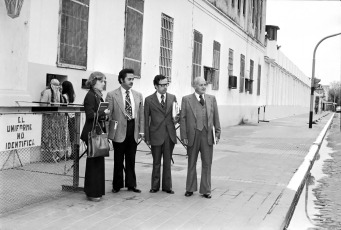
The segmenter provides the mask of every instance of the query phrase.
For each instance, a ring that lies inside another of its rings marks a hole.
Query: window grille
[[[62,67],[74,68],[79,69],[86,69],[87,65],[87,53],[88,31],[89,9],[89,0],[62,0],[61,3],[60,17],[59,38],[59,44],[57,62],[57,66]]]
[[[258,70],[257,85],[257,95],[260,95],[261,79],[261,65],[258,65]]]
[[[221,46],[219,42],[215,41],[214,40],[213,47],[213,68],[215,69],[212,80],[212,89],[214,90],[218,90],[219,88],[219,78],[220,60],[220,48]]]
[[[193,48],[192,67],[192,83],[193,85],[193,80],[197,77],[201,76],[201,69],[202,53],[202,49],[203,35],[199,32],[195,30],[194,31],[194,43]]]
[[[161,19],[161,26],[160,47],[160,54],[159,69],[160,73],[168,78],[168,81],[171,81],[172,65],[172,55],[173,39],[173,35],[174,19],[164,14],[162,14]]]
[[[245,57],[242,53],[241,55],[240,58],[240,86],[239,90],[240,88],[239,92],[242,93],[244,90],[244,81],[245,65]]]

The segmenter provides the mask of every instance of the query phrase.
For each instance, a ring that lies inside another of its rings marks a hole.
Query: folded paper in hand
[[[98,107],[97,113],[97,117],[107,109],[109,105],[109,102],[100,102],[99,106]]]
[[[212,126],[213,140],[213,144],[216,145],[217,143],[215,131],[215,127],[213,126]]]
[[[109,128],[108,137],[110,140],[114,140],[115,135],[117,127],[118,122],[114,120],[110,120],[109,123]]]
[[[174,119],[175,119],[178,114],[179,114],[180,110],[178,105],[177,102],[173,102],[172,115]]]

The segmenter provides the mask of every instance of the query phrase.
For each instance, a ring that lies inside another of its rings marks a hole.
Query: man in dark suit
[[[178,120],[178,116],[173,117],[173,103],[176,103],[176,98],[174,95],[167,93],[168,81],[166,77],[162,75],[156,75],[153,82],[156,92],[145,99],[144,109],[145,121],[145,142],[149,145],[151,145],[153,160],[153,167],[150,192],[153,193],[159,191],[160,185],[160,177],[161,159],[163,155],[162,189],[162,190],[170,194],[175,194],[172,189],[171,168],[172,153],[176,142],[176,135],[175,124]]]
[[[211,169],[213,153],[213,144],[215,139],[218,144],[220,136],[221,130],[217,104],[215,96],[206,94],[206,83],[205,79],[201,77],[194,78],[194,85],[195,93],[183,97],[182,99],[180,119],[180,133],[183,143],[187,145],[188,165],[185,196],[187,197],[192,196],[194,191],[197,191],[197,179],[196,164],[199,150],[201,154],[202,167],[200,187],[199,192],[201,194],[206,198],[211,198]]]
[[[131,89],[133,85],[134,77],[134,71],[131,69],[124,69],[119,72],[118,80],[121,85],[118,89],[112,91],[107,94],[106,101],[109,102],[109,107],[110,113],[109,118],[118,122],[117,128],[113,142],[114,150],[114,162],[113,185],[112,192],[116,193],[120,191],[120,188],[127,187],[129,191],[140,193],[141,191],[136,188],[135,159],[138,140],[144,136],[144,130],[143,99],[142,94]],[[125,159],[125,185],[124,187],[123,173],[124,167],[123,163]]]

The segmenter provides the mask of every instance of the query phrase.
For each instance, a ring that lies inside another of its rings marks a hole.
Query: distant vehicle
[[[337,106],[336,109],[336,111],[337,113],[341,113],[341,106]]]

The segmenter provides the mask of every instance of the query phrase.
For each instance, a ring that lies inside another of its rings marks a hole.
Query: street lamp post
[[[311,88],[310,108],[309,119],[309,128],[312,128],[313,110],[313,106],[314,92],[315,86],[314,88],[315,82],[315,59],[316,51],[321,42],[327,39],[328,38],[333,37],[339,35],[341,35],[341,33],[337,33],[326,37],[320,40],[315,47],[313,54],[312,71]]]

